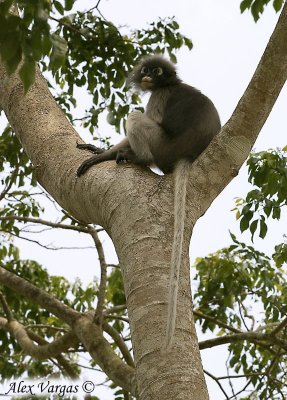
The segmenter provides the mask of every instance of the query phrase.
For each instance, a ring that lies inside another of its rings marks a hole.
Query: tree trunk
[[[135,355],[138,399],[146,399],[173,398],[207,400],[208,395],[204,378],[192,315],[188,257],[188,249],[193,220],[187,220],[184,249],[184,261],[181,276],[181,286],[179,292],[175,347],[168,353],[161,352],[166,325],[168,287],[173,231],[173,193],[171,176],[160,177],[149,170],[131,165],[117,165],[112,161],[101,164],[87,172],[84,178],[76,178],[76,170],[87,154],[77,149],[76,144],[80,138],[57,105],[49,92],[45,81],[38,73],[34,84],[26,95],[23,94],[23,87],[16,73],[8,78],[3,67],[0,71],[1,87],[1,104],[14,130],[34,165],[38,181],[57,201],[64,208],[79,220],[102,225],[110,235],[116,248],[123,274],[132,335],[133,350]]]

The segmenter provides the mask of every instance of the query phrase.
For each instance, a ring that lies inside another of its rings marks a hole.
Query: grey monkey
[[[175,215],[174,238],[171,264],[169,290],[166,340],[164,348],[169,350],[172,346],[175,327],[179,272],[180,270],[185,212],[186,185],[188,180],[190,165],[202,152],[221,129],[220,119],[217,111],[210,99],[193,87],[183,83],[177,75],[175,66],[161,56],[156,55],[143,58],[135,67],[128,78],[128,83],[138,89],[152,92],[145,113],[134,111],[129,114],[126,126],[128,136],[118,144],[106,151],[88,144],[77,144],[78,148],[92,151],[95,155],[83,162],[76,172],[78,176],[84,174],[92,165],[115,159],[117,163],[127,161],[144,166],[157,166],[164,174],[174,172],[175,176]]]

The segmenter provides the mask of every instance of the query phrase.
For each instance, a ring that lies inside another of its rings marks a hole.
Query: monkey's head
[[[174,64],[173,64],[162,57],[162,56],[155,55],[143,58],[135,67],[131,73],[127,81],[129,85],[133,85],[138,88],[142,90],[148,90],[152,91],[162,87],[176,84],[180,82],[180,80],[177,76]]]

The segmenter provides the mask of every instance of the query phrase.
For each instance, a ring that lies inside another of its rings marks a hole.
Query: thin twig
[[[11,188],[13,184],[14,183],[19,171],[19,167],[18,165],[12,173],[10,177],[10,181],[9,182],[1,193],[0,196],[0,201],[4,198]]]
[[[124,322],[129,323],[129,319],[128,318],[116,315],[106,315],[105,318],[109,319],[113,319],[120,320]]]
[[[60,223],[53,222],[45,220],[38,218],[28,217],[24,217],[13,215],[15,216],[8,216],[0,217],[0,221],[13,221],[15,220],[21,222],[28,222],[36,224],[39,224],[47,226],[54,228],[58,228],[63,229],[77,231],[77,232],[90,233],[89,228],[82,226],[69,225]]]
[[[9,307],[3,294],[3,293],[0,292],[0,301],[2,305],[4,312],[7,318],[8,322],[12,321],[14,318],[12,312]]]
[[[283,318],[283,322],[282,320],[277,327],[269,334],[272,336],[274,336],[282,330],[287,326],[287,316],[284,320]]]
[[[27,238],[23,236],[18,235],[10,231],[1,230],[3,232],[16,237],[16,238],[24,240],[38,245],[43,248],[47,250],[51,250],[55,251],[62,250],[81,250],[94,249],[94,247],[92,246],[87,246],[79,247],[75,246],[71,247],[66,246],[58,247],[52,247],[48,245],[44,245],[39,242],[39,241]]]
[[[99,261],[101,270],[99,290],[98,299],[96,310],[94,317],[94,322],[101,326],[103,322],[103,314],[106,294],[107,278],[107,265],[102,244],[100,240],[97,231],[93,227],[89,226],[89,232],[93,239],[98,253]]]
[[[54,330],[58,332],[64,332],[64,333],[68,332],[68,329],[59,327],[52,326],[47,324],[28,324],[30,325],[26,325],[26,329],[33,329],[37,328],[39,329],[41,328]]]
[[[203,370],[205,374],[215,381],[216,383],[219,387],[225,396],[227,400],[229,399],[229,397],[223,388],[221,384],[216,377],[207,371],[205,370]]]
[[[238,329],[228,325],[221,321],[215,318],[205,314],[197,310],[193,310],[193,314],[198,317],[209,321],[214,323],[219,326],[223,328],[231,331],[235,333],[241,333],[242,331]]]
[[[104,313],[105,315],[109,315],[115,312],[122,311],[126,309],[127,307],[126,303],[121,305],[115,306],[105,310]]]
[[[104,331],[108,333],[110,335],[121,352],[127,364],[134,368],[135,368],[134,360],[133,359],[123,339],[115,329],[106,322],[104,320],[103,325],[103,327]]]

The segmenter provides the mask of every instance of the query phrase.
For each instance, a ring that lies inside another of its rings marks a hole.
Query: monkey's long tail
[[[183,159],[178,162],[175,169],[175,184],[174,191],[175,189],[174,202],[174,235],[172,252],[169,284],[168,307],[167,319],[166,336],[163,348],[165,350],[170,350],[173,344],[173,340],[175,329],[177,305],[177,300],[179,281],[180,270],[182,259],[182,249],[183,245],[185,212],[186,204],[186,194],[188,178],[189,178],[190,164],[188,160]]]

